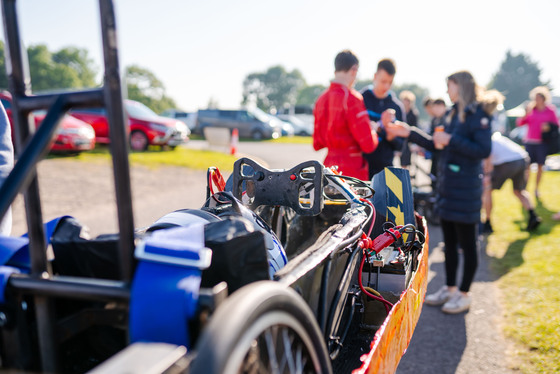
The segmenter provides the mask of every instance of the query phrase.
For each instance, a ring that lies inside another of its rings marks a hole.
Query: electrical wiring
[[[388,314],[393,304],[386,300],[376,291],[364,286],[362,276],[364,264],[369,255],[374,252],[378,253],[380,250],[393,243],[398,243],[394,246],[399,249],[400,255],[404,256],[404,251],[400,248],[406,246],[407,251],[411,249],[413,244],[417,241],[423,243],[425,239],[424,235],[417,230],[415,226],[411,224],[407,224],[403,226],[396,226],[391,222],[385,222],[382,226],[384,233],[379,236],[373,241],[368,237],[364,236],[358,245],[363,251],[363,257],[359,268],[358,281],[360,289],[367,297],[377,300],[383,303]],[[412,234],[411,239],[405,243],[399,242],[398,241],[404,233]]]
[[[376,192],[367,183],[356,178],[337,174],[330,174],[326,173],[325,176],[333,183],[328,183],[345,196],[347,200],[335,199],[331,199],[323,193],[325,198],[331,201],[339,201],[350,202],[369,207],[369,214],[367,221],[371,221],[370,226],[367,232],[367,237],[370,237],[372,231],[375,223],[376,215],[376,211],[373,205],[367,198],[371,197]],[[359,185],[370,190],[371,194],[366,198],[355,195],[357,194],[352,190],[352,186],[346,181],[351,181],[354,185]]]
[[[371,293],[372,293],[377,296],[382,297],[382,296],[379,292],[374,289],[370,287],[364,287],[365,290]]]
[[[371,209],[372,213],[370,219],[371,221],[370,226],[368,231],[367,236],[370,237],[375,223],[376,217],[376,212],[375,208],[371,202],[370,201],[363,198],[362,198],[359,200],[367,204],[368,204]]]
[[[416,227],[412,224],[407,224],[403,226],[396,226],[391,222],[384,222],[382,226],[384,232],[390,234],[395,240],[396,243],[398,239],[394,234],[389,228],[393,228],[399,231],[401,238],[403,234],[412,234],[411,238],[407,240],[407,242],[402,244],[402,246],[398,246],[399,251],[403,252],[402,251],[401,247],[405,247],[405,251],[411,250],[410,249],[416,240],[417,241],[422,244],[425,242],[425,238],[424,234],[420,231],[416,229]]]
[[[359,269],[358,277],[358,281],[360,289],[365,295],[372,299],[379,301],[383,303],[385,307],[386,313],[389,314],[390,310],[393,306],[393,304],[385,299],[381,296],[377,296],[367,291],[363,284],[362,278],[363,268],[365,263],[365,259],[369,256],[364,252]]]
[[[370,185],[363,181],[359,179],[352,177],[343,175],[335,174],[325,174],[325,177],[331,180],[337,184],[338,186],[342,187],[341,184],[337,183],[337,179],[341,179],[343,180],[352,182],[354,186],[359,186],[360,188],[364,188],[370,191],[371,193],[370,195],[363,197],[366,198],[370,198],[374,195],[375,191]],[[325,198],[329,199],[328,197]]]

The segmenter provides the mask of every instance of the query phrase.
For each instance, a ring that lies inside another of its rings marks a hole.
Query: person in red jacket
[[[337,166],[342,174],[358,178],[362,180],[368,180],[368,162],[363,158],[362,153],[371,153],[376,149],[378,142],[377,134],[370,124],[369,117],[363,101],[362,95],[353,88],[359,65],[357,57],[350,50],[344,50],[335,57],[335,77],[328,89],[322,93],[315,104],[314,111],[315,122],[314,123],[313,146],[316,151],[326,147],[328,152],[324,162],[325,166]]]

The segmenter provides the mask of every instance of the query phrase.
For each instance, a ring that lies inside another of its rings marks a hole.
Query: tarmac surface
[[[489,267],[489,259],[485,251],[486,240],[481,236],[478,268],[471,290],[472,303],[469,312],[455,315],[449,315],[441,312],[440,307],[434,307],[424,304],[420,318],[407,351],[402,358],[397,371],[398,374],[459,373],[489,373],[496,374],[515,373],[507,353],[512,351],[500,330],[502,312],[500,301],[501,296]],[[441,230],[439,226],[429,225],[430,245],[428,294],[437,291],[445,282],[444,255]]]

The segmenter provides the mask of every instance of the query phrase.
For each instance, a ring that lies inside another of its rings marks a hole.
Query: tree
[[[507,110],[517,106],[528,99],[528,92],[536,86],[547,85],[550,83],[545,83],[540,80],[541,70],[536,63],[531,60],[529,56],[522,53],[515,55],[509,49],[498,71],[493,77],[488,88],[493,88],[503,93],[506,97],[504,106]]]
[[[81,86],[78,73],[67,65],[57,63],[53,61],[52,54],[48,49],[46,45],[37,45],[28,47],[28,53],[29,69],[31,77],[32,88],[34,92],[49,91],[68,88],[76,88]]]
[[[87,50],[75,47],[66,47],[54,52],[49,51],[45,44],[30,46],[27,50],[33,92],[50,91],[72,88],[80,88],[95,87],[101,85],[95,81],[98,71],[93,61],[90,57]],[[143,103],[158,113],[170,108],[176,107],[175,101],[166,95],[163,83],[150,71],[136,65],[127,67],[125,75],[129,98]],[[4,43],[0,40],[0,88],[7,88],[8,84],[5,67],[5,60]]]
[[[4,43],[1,39],[0,42],[0,89],[2,88],[7,89],[8,87],[8,82],[6,73],[5,56],[4,47]]]
[[[210,109],[215,109],[219,108],[219,102],[212,96],[211,96],[208,101],[207,108]]]
[[[326,88],[325,86],[318,84],[314,85],[302,87],[299,91],[297,96],[296,105],[300,105],[313,106],[319,96]]]
[[[70,47],[64,48],[52,54],[48,49],[46,45],[41,44],[30,46],[27,50],[33,92],[50,91],[63,89],[76,88],[93,87],[97,85],[95,81],[97,70],[92,60],[90,59],[86,50],[74,47]],[[8,84],[5,67],[5,60],[4,43],[0,41],[0,78],[0,88],[7,88]]]
[[[258,107],[266,111],[281,108],[285,106],[290,106],[295,104],[297,99],[297,95],[300,89],[305,86],[305,80],[299,70],[295,69],[289,73],[283,66],[279,65],[270,68],[265,72],[250,73],[245,79],[243,83],[243,96],[242,105],[253,103]]]
[[[66,47],[52,54],[52,60],[57,64],[61,64],[69,67],[76,72],[82,87],[94,87],[98,85],[96,81],[97,69],[94,64],[93,60],[89,56],[87,50],[74,47]]]
[[[129,99],[138,101],[146,105],[157,113],[160,113],[167,109],[173,108],[177,106],[174,100],[165,94],[165,88],[162,82],[148,69],[135,65],[131,65],[126,68],[125,76]]]

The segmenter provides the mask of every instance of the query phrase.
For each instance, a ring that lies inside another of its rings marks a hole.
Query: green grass
[[[493,234],[489,236],[487,250],[488,254],[493,257],[492,268],[499,278],[498,285],[502,291],[505,317],[504,330],[507,336],[513,339],[517,346],[515,357],[520,360],[516,364],[522,373],[551,373],[560,371],[560,222],[556,222],[551,219],[552,214],[560,210],[560,195],[558,189],[560,185],[560,172],[545,172],[540,189],[542,203],[538,203],[537,212],[544,221],[534,233],[524,231],[527,220],[527,214],[523,212],[520,204],[513,194],[511,183],[506,183],[502,189],[493,193],[494,207],[492,214]],[[533,197],[535,176],[533,172],[528,189]]]
[[[237,157],[222,153],[204,150],[187,149],[179,147],[174,150],[162,150],[158,147],[151,147],[145,152],[134,152],[130,153],[129,158],[130,162],[135,165],[141,165],[153,168],[159,167],[163,165],[184,167],[199,170],[205,170],[210,166],[215,166],[224,171],[229,171],[233,170],[233,164],[237,159]],[[88,152],[81,153],[77,158],[81,160],[90,162],[110,160],[110,155],[107,147],[97,146],[95,150]]]
[[[265,142],[275,143],[294,144],[312,144],[312,137],[310,136],[292,136],[290,137],[281,137],[277,139],[275,139],[265,140]]]

